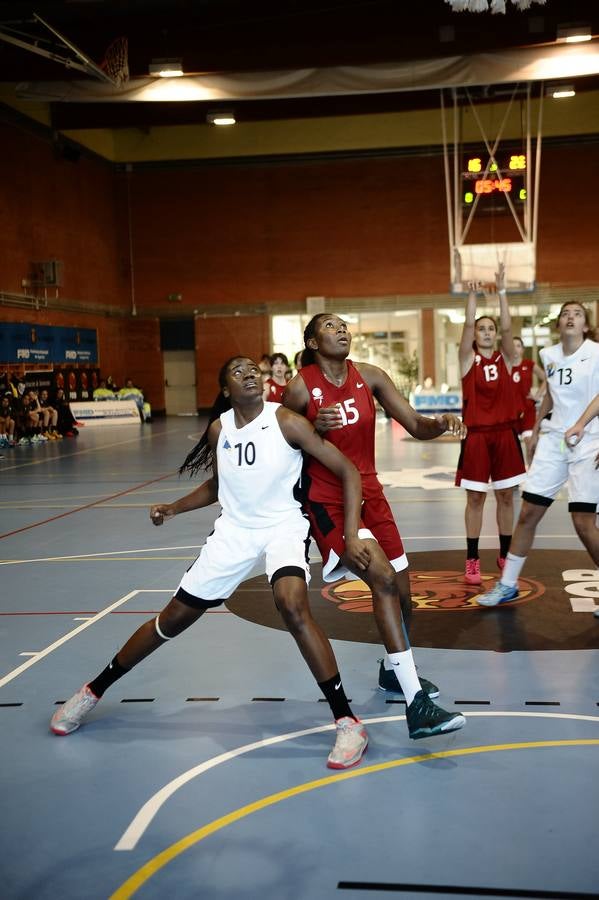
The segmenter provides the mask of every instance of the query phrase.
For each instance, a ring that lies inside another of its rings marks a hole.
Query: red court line
[[[164,475],[154,479],[149,480],[120,492],[99,499],[95,501],[43,520],[0,535],[0,539],[2,539],[60,519],[75,513],[119,497],[170,477],[176,472],[169,472]]]

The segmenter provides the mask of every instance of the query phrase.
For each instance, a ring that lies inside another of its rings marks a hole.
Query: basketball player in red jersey
[[[501,263],[495,280],[499,299],[501,334],[501,350],[496,350],[497,327],[494,318],[487,316],[476,317],[476,297],[482,286],[470,282],[466,310],[466,316],[459,351],[462,380],[463,405],[462,414],[469,433],[462,442],[455,483],[467,490],[465,517],[467,546],[465,582],[476,585],[481,583],[478,544],[481,530],[484,504],[489,486],[495,490],[500,547],[497,563],[502,570],[511,540],[513,525],[513,488],[525,479],[525,465],[518,436],[519,392],[515,391],[511,375],[515,354],[507,296],[504,286],[504,268]]]
[[[527,462],[530,463],[529,439],[532,435],[536,419],[536,399],[541,399],[545,392],[545,386],[546,380],[544,370],[532,360],[524,357],[524,345],[521,337],[514,337],[515,359],[512,369],[512,380],[520,393],[521,407],[521,415],[518,421],[518,430],[521,438],[525,443]],[[536,396],[533,392],[533,376],[537,377],[539,384],[539,389]]]
[[[263,398],[266,401],[281,403],[283,394],[288,383],[285,374],[286,371],[289,367],[287,356],[283,353],[277,353],[270,356],[271,375],[265,380]]]
[[[343,577],[362,579],[372,591],[374,618],[388,655],[379,672],[379,686],[405,696],[408,722],[419,721],[418,735],[423,737],[455,730],[463,726],[465,719],[461,714],[449,713],[435,705],[430,698],[438,696],[438,687],[417,675],[407,635],[411,606],[408,562],[393,515],[376,474],[375,461],[375,397],[390,416],[400,423],[417,439],[431,439],[449,431],[464,436],[465,430],[459,418],[449,413],[430,418],[419,415],[399,393],[386,373],[377,366],[349,361],[351,336],[344,321],[337,316],[324,313],[313,317],[305,329],[301,371],[289,382],[283,404],[307,417],[319,432],[351,459],[361,475],[363,499],[359,536],[369,545],[370,561],[366,571],[354,571],[347,557],[343,532],[343,503],[340,482],[313,458],[309,458],[305,467],[307,507],[312,533],[322,555],[324,581],[335,581]]]

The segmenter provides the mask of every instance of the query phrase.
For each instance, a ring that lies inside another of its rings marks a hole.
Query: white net
[[[112,42],[106,51],[104,59],[100,66],[105,73],[112,79],[117,86],[120,86],[129,80],[128,51],[128,41],[126,37],[119,37]]]
[[[504,264],[506,273],[506,289],[510,292],[530,291],[534,289],[536,274],[536,257],[534,244],[530,242],[515,242],[511,243],[477,244],[464,244],[453,249],[451,289],[453,293],[465,293],[469,281],[476,281],[486,284],[493,283],[500,262]]]

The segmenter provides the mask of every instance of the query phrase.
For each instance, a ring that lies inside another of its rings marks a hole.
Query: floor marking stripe
[[[172,552],[186,550],[197,550],[201,549],[202,545],[197,545],[166,547],[135,549],[129,549],[121,548],[118,550],[85,554],[39,558],[21,559],[0,560],[0,566],[5,565],[9,565],[22,564],[34,562],[47,562],[77,560],[85,559],[91,557],[108,557],[117,554],[153,553],[158,552]]]
[[[87,620],[65,635],[44,649],[40,651],[33,657],[0,679],[0,688],[4,686],[35,664],[68,641],[107,615],[113,610],[138,594],[138,590],[134,590],[107,607],[92,618]]]
[[[139,484],[99,500],[71,509],[66,512],[57,515],[28,525],[0,535],[0,540],[29,530],[36,527],[56,521],[62,518],[84,510],[89,509],[101,503],[124,495],[146,486],[163,480],[174,475],[170,472],[156,478],[145,481]]]
[[[180,788],[196,777],[219,765],[247,753],[280,743],[302,737],[334,730],[334,724],[330,724],[274,736],[263,740],[244,745],[216,756],[186,771],[157,791],[139,810],[115,846],[114,851],[126,851],[133,850],[165,802]],[[468,713],[468,717],[511,717],[563,719],[599,723],[599,717],[575,714],[535,712],[473,711]],[[381,716],[361,719],[365,725],[383,724],[404,721],[405,715]]]
[[[292,787],[257,800],[214,820],[171,845],[151,859],[139,869],[110,896],[109,900],[128,900],[137,890],[166,865],[189,848],[226,827],[254,813],[296,796],[348,780],[416,763],[426,762],[431,760],[511,750],[536,749],[554,747],[599,746],[599,739],[540,741],[480,746],[447,750],[394,760],[339,773]]]

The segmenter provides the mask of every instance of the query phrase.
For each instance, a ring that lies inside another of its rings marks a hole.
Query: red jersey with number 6
[[[371,391],[355,365],[347,359],[348,375],[344,385],[337,387],[327,380],[317,363],[302,367],[299,373],[306,385],[311,398],[305,413],[309,421],[314,422],[320,408],[338,404],[343,424],[342,428],[327,431],[323,436],[352,461],[361,474],[363,498],[367,499],[380,495],[382,488],[376,476],[375,459],[375,423],[376,415],[374,401]],[[344,501],[341,481],[327,468],[313,458],[309,458],[305,470],[309,480],[308,498],[321,503]]]
[[[471,368],[462,379],[462,419],[469,429],[480,427],[487,429],[508,423],[515,423],[518,416],[520,401],[520,392],[513,382],[501,352],[496,350],[489,359],[476,352]]]

